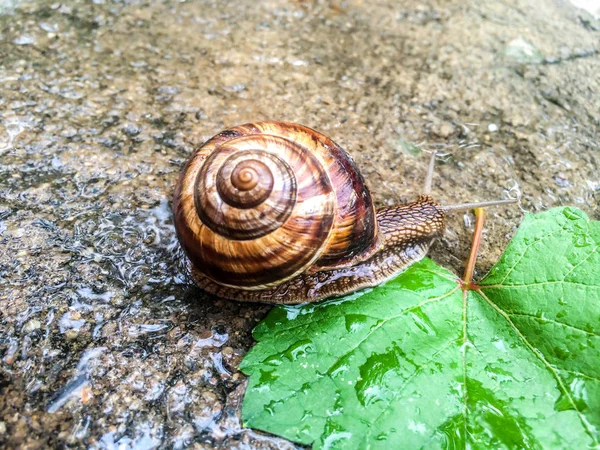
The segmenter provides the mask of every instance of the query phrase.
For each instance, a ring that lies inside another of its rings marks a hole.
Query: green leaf
[[[245,426],[264,430],[316,448],[383,448],[387,449],[450,448],[551,448],[580,449],[598,447],[600,420],[600,260],[600,222],[590,222],[582,212],[571,208],[559,208],[534,216],[527,216],[505,253],[475,291],[462,291],[459,278],[427,259],[412,266],[401,275],[378,288],[317,304],[274,308],[253,333],[258,342],[242,362],[241,369],[251,377],[242,409]]]

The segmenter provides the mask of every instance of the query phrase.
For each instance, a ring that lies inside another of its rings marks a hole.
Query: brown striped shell
[[[279,122],[259,122],[239,126],[216,135],[197,150],[184,167],[177,185],[173,204],[176,230],[180,241],[195,269],[204,276],[221,285],[245,290],[262,289],[280,284],[303,272],[314,272],[326,268],[350,266],[371,256],[378,247],[378,228],[371,196],[353,162],[344,150],[324,135],[301,125]]]

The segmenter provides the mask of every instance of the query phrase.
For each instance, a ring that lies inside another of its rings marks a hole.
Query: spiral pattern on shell
[[[277,285],[314,266],[350,261],[360,254],[364,255],[374,248],[377,240],[377,225],[370,195],[364,186],[362,178],[345,152],[329,139],[313,130],[299,125],[276,122],[261,122],[239,126],[219,134],[203,145],[190,159],[181,174],[174,199],[175,224],[179,238],[194,267],[205,276],[222,285],[245,289],[260,289]]]
[[[289,217],[296,202],[297,185],[293,170],[282,158],[262,149],[255,149],[262,145],[266,147],[283,144],[269,140],[245,138],[234,140],[232,144],[222,146],[207,158],[196,180],[195,207],[201,221],[214,232],[235,240],[243,240],[256,239],[266,235],[280,227]]]

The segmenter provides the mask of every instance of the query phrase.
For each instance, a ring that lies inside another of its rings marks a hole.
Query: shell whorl
[[[352,161],[344,151],[329,139],[313,130],[299,125],[277,122],[260,122],[236,127],[221,133],[206,142],[188,161],[180,177],[173,202],[176,229],[181,243],[196,270],[220,285],[246,290],[261,289],[278,285],[311,268],[351,261],[359,255],[367,256],[377,245],[377,225],[370,195]]]
[[[214,232],[233,240],[247,240],[260,238],[276,230],[290,217],[297,199],[297,182],[292,168],[279,156],[264,149],[256,150],[251,148],[261,145],[268,149],[284,144],[256,137],[238,139],[217,149],[206,160],[196,179],[194,197],[196,210],[202,223]]]

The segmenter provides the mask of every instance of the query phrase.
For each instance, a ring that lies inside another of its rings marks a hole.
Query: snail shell
[[[360,173],[349,156],[329,138],[309,128],[300,125],[280,122],[259,122],[239,126],[220,133],[208,141],[189,159],[182,172],[177,186],[173,204],[176,228],[179,239],[193,266],[196,280],[204,289],[233,298],[269,301],[270,288],[284,285],[302,275],[316,274],[337,268],[352,267],[372,257],[383,243],[371,196]],[[243,291],[264,290],[264,295],[249,295]]]

